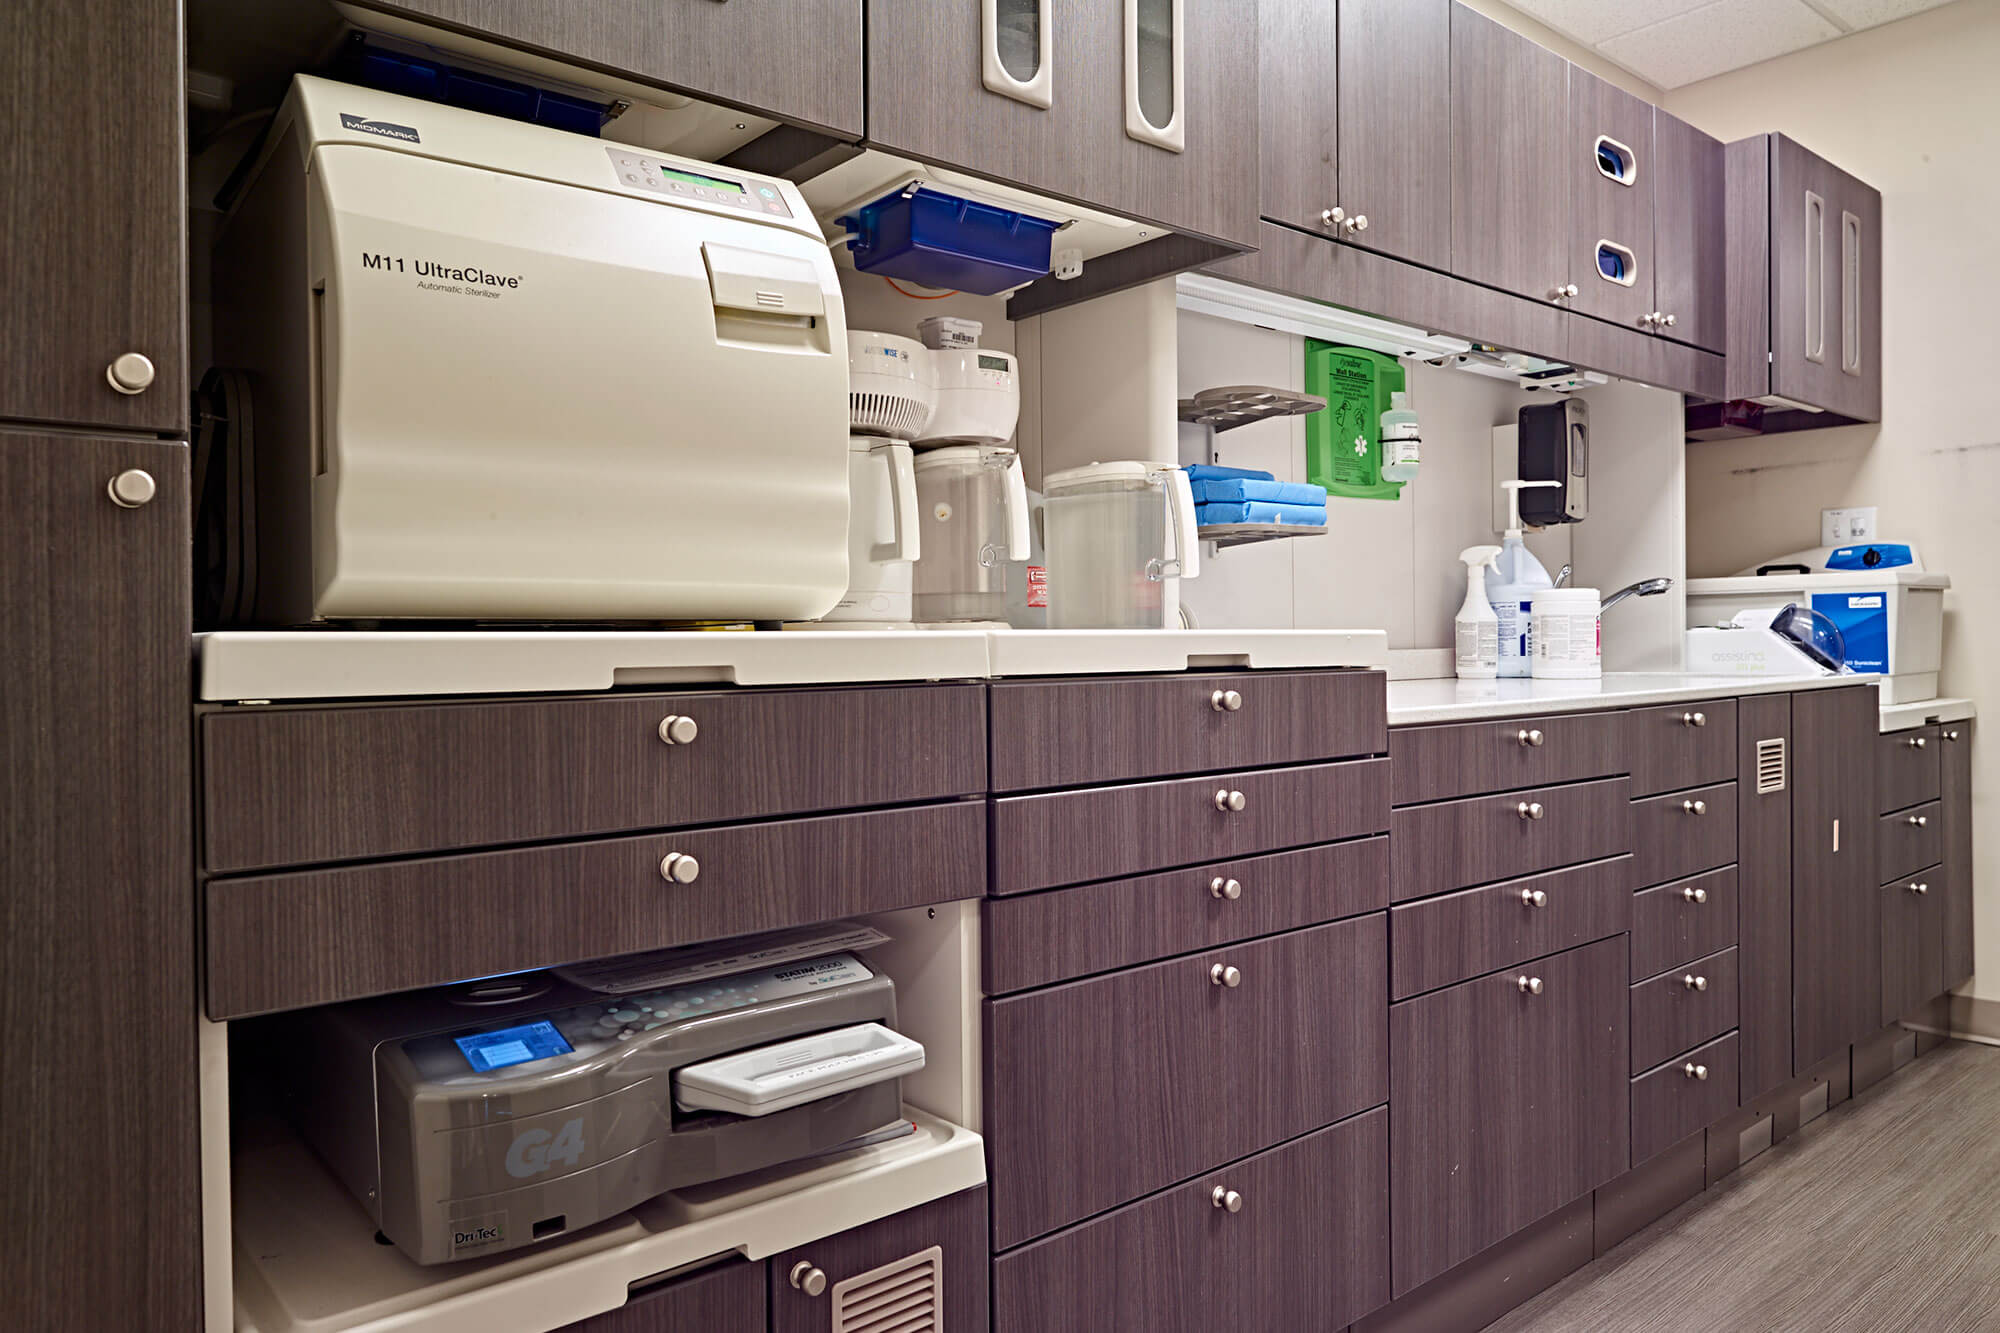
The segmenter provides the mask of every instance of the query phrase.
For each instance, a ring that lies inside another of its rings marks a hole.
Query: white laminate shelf
[[[918,1129],[910,1136],[803,1164],[794,1163],[659,1197],[630,1212],[546,1246],[488,1259],[425,1267],[375,1240],[375,1226],[358,1204],[296,1137],[276,1121],[262,1120],[240,1130],[233,1164],[235,1333],[330,1333],[340,1330],[392,1333],[539,1333],[621,1307],[630,1284],[734,1253],[757,1260],[979,1185],[985,1180],[982,1138],[970,1130],[905,1107]]]
[[[1976,716],[1976,704],[1972,699],[1960,697],[1944,697],[1907,703],[1882,705],[1880,712],[1880,732],[1887,733],[1919,727],[1931,723],[1943,723],[1973,720]]]
[[[1387,689],[1388,723],[1400,726],[1506,717],[1529,713],[1542,714],[1612,709],[1873,683],[1879,678],[1871,675],[1798,678],[1708,676],[1679,673],[1606,673],[1600,680],[1509,679],[1492,681],[1432,680],[1390,680]]]

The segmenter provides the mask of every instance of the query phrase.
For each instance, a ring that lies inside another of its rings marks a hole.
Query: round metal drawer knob
[[[1219,876],[1212,879],[1209,886],[1211,894],[1215,898],[1235,901],[1241,897],[1242,886],[1238,880]]]
[[[673,852],[666,855],[660,863],[660,872],[663,878],[671,882],[686,885],[696,881],[700,872],[700,864],[694,856],[678,852]]]
[[[1214,801],[1217,809],[1224,812],[1241,812],[1246,808],[1247,802],[1243,793],[1236,790],[1218,790],[1215,795]]]
[[[1927,883],[1914,883],[1909,887],[1913,893],[1920,895],[1927,895],[1929,887]]]
[[[131,508],[141,507],[151,502],[157,494],[157,484],[151,474],[142,469],[127,469],[112,477],[107,486],[107,492],[111,500],[120,507]]]
[[[793,1266],[789,1274],[790,1284],[810,1297],[819,1297],[825,1292],[828,1281],[826,1273],[808,1260],[801,1260]]]
[[[1211,1193],[1212,1206],[1232,1214],[1239,1213],[1243,1206],[1243,1197],[1237,1192],[1218,1185]]]
[[[1909,826],[1921,828],[1927,827],[1928,821],[1927,816],[1921,816],[1914,815],[1907,817],[1906,822]]]
[[[1682,720],[1684,725],[1697,728],[1706,726],[1707,720],[1704,713],[1698,711],[1683,714]]]
[[[1520,802],[1516,808],[1516,813],[1523,820],[1539,821],[1545,817],[1545,808],[1540,802]]]
[[[1705,976],[1699,976],[1690,974],[1683,977],[1683,983],[1686,988],[1692,991],[1705,992],[1708,987],[1708,982]]]
[[[1521,746],[1531,748],[1539,748],[1543,746],[1545,740],[1544,733],[1538,729],[1525,729],[1517,732],[1517,741]]]
[[[1947,741],[1955,742],[1960,739],[1961,733],[1957,730],[1951,730],[1943,733],[1944,737]]]
[[[116,391],[127,396],[143,393],[154,383],[156,376],[155,366],[147,356],[136,352],[127,352],[117,357],[106,368],[107,383]]]
[[[1210,701],[1213,710],[1219,712],[1232,712],[1241,710],[1243,702],[1241,694],[1233,690],[1216,690],[1211,694]]]
[[[1690,887],[1683,887],[1682,895],[1685,900],[1698,904],[1704,904],[1709,900],[1705,889]]]
[[[1704,816],[1707,812],[1708,808],[1704,800],[1683,800],[1683,811],[1696,816]]]
[[[1906,745],[1914,749],[1922,749],[1926,747],[1927,741],[1925,737],[1920,736],[1906,740]]]
[[[1330,227],[1342,226],[1346,221],[1347,216],[1342,208],[1337,206],[1322,210],[1321,217],[1323,225]]]
[[[1685,1064],[1682,1071],[1684,1076],[1701,1081],[1706,1081],[1709,1075],[1707,1066],[1690,1062]]]
[[[1544,985],[1543,980],[1537,977],[1522,976],[1517,979],[1517,987],[1522,994],[1539,995],[1543,993]]]
[[[1236,967],[1217,963],[1210,968],[1210,979],[1212,984],[1232,989],[1240,986],[1243,976]]]
[[[692,743],[698,738],[699,726],[695,719],[687,716],[670,714],[663,718],[659,725],[658,731],[661,740],[667,745],[683,745]]]
[[[1547,906],[1547,895],[1545,891],[1538,890],[1522,889],[1520,896],[1523,904],[1531,908],[1541,908]]]

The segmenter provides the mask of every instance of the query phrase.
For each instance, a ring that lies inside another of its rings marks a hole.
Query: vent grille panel
[[[840,1282],[832,1288],[832,1333],[943,1333],[942,1249],[936,1246]]]
[[[1787,743],[1784,737],[1759,740],[1756,749],[1756,791],[1759,795],[1775,793],[1785,790],[1787,781]]]

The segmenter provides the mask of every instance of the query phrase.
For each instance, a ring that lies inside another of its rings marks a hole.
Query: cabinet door
[[[185,360],[186,276],[181,6],[156,0],[9,0],[0,78],[8,92],[5,121],[15,127],[0,150],[0,254],[0,417],[169,433],[187,431],[188,392]],[[106,378],[113,362],[129,353],[148,359],[153,373],[146,388],[122,393]]]
[[[600,68],[850,138],[858,138],[863,128],[861,0],[787,0],[783,3],[714,3],[710,0],[596,0],[584,5],[550,5],[541,0],[370,0],[370,6],[404,17],[456,29],[537,54]]]
[[[0,1171],[16,1204],[0,1223],[0,1301],[6,1327],[66,1333],[135,1327],[199,1328],[202,1313],[193,898],[189,799],[189,518],[186,445],[0,432],[0,569],[0,636],[13,656],[0,705],[0,762],[7,815],[0,860],[6,890],[0,954],[0,1029],[15,1035],[0,1088]],[[143,469],[159,487],[150,504],[123,509],[108,496],[107,482],[129,469]],[[107,1218],[136,1241],[106,1244]],[[144,1015],[143,1041],[134,1030],[133,1015]]]
[[[1569,196],[1565,169],[1568,64],[1562,58],[1459,3],[1451,11],[1452,271],[1459,276],[1536,299],[1549,299],[1568,279],[1567,249]]]
[[[1448,0],[1338,0],[1339,202],[1351,221],[1339,233],[1344,240],[1434,268],[1449,269],[1451,258],[1451,133],[1450,92],[1452,3]],[[1265,175],[1288,166],[1266,160]],[[1331,11],[1336,6],[1317,0],[1317,7]]]
[[[1739,998],[1741,1098],[1745,1104],[1791,1078],[1793,1023],[1793,799],[1798,773],[1792,748],[1792,699],[1788,694],[1749,696],[1738,701],[1738,845],[1737,900],[1740,973]]]
[[[1568,132],[1565,140],[1563,178],[1571,183],[1568,280],[1579,288],[1571,309],[1639,331],[1653,328],[1650,316],[1657,310],[1654,211],[1658,177],[1653,146],[1651,105],[1578,68],[1568,74]]]
[[[766,1333],[767,1290],[764,1264],[734,1260],[630,1294],[625,1306],[564,1327],[556,1333]]]
[[[1945,987],[1958,987],[1973,975],[1973,857],[1972,746],[1975,724],[1965,721],[1948,723],[1941,727],[1942,817],[1944,827],[1943,902],[1941,914]]]
[[[1656,309],[1672,321],[1656,330],[1666,337],[1718,352],[1726,349],[1727,271],[1725,155],[1723,144],[1664,111],[1655,111],[1653,136],[1654,280]]]
[[[1880,1022],[1885,1026],[1911,1014],[1945,991],[1944,920],[1947,898],[1945,878],[1939,866],[1884,885],[1878,892],[1880,916],[1881,992]]]
[[[1825,408],[1858,421],[1878,421],[1881,417],[1881,263],[1882,209],[1880,192],[1847,173],[1834,172],[1836,198],[1833,220],[1837,245],[1829,252],[1839,313],[1833,341],[1838,372]]]
[[[994,0],[1002,35],[1048,34],[1046,42],[1022,41],[1005,48],[1024,79],[1008,73],[986,43],[981,4],[927,0],[868,0],[868,144],[1224,242],[1253,245],[1258,211],[1258,154],[1250,149],[1258,126],[1258,61],[1240,7],[1189,0]],[[1147,140],[1146,117],[1174,73],[1172,92],[1180,150]],[[1127,73],[1128,45],[1143,67],[1135,79]],[[1043,44],[1048,53],[1045,82],[1037,53]],[[1128,44],[1128,22],[1138,31]]]
[[[1391,1165],[1393,1294],[1399,1296],[1621,1173],[1628,1164],[1627,944],[1614,937],[1391,1007]]]
[[[1803,1072],[1876,1028],[1881,1000],[1874,765],[1878,738],[1878,703],[1871,685],[1795,693],[1792,712],[1795,789],[1793,794],[1794,1072]]]
[[[1859,420],[1880,420],[1880,194],[1784,136],[1773,136],[1770,163],[1772,393]]]
[[[771,1257],[768,1264],[770,1333],[828,1333],[832,1329],[895,1328],[948,1329],[955,1333],[985,1333],[989,1326],[989,1256],[986,1189],[983,1185]],[[902,1322],[873,1323],[861,1315],[866,1309],[882,1315],[881,1300],[893,1293]]]
[[[1339,21],[1337,6],[1324,0],[1259,0],[1259,191],[1262,216],[1299,227],[1327,228],[1332,235],[1341,235],[1338,225],[1329,224],[1322,215],[1339,204],[1340,152],[1338,83]]]

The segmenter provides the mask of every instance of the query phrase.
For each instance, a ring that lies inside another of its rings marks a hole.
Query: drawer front
[[[1000,1257],[993,1263],[994,1333],[1049,1333],[1053,1330],[1186,1330],[1228,1328],[1259,1330],[1340,1328],[1388,1301],[1388,1113],[1378,1108]],[[1215,1204],[1216,1190],[1237,1194],[1238,1212]]]
[[[1634,1167],[1734,1111],[1738,1106],[1739,1036],[1733,1032],[1631,1080],[1631,1136],[1632,1162]]]
[[[1943,867],[1936,865],[1880,888],[1881,1021],[1885,1026],[1911,1014],[1949,988],[1945,963],[1947,887]]]
[[[998,799],[992,803],[993,893],[1006,894],[1115,877],[1381,833],[1389,829],[1387,759],[1376,759]]]
[[[1941,791],[1940,751],[1943,747],[1940,726],[1932,725],[1880,736],[1877,770],[1879,810],[1888,813],[1939,799]]]
[[[1011,1246],[1386,1101],[1386,920],[1379,914],[987,1003],[984,1135],[988,1141],[995,1248]],[[1215,979],[1227,967],[1237,970],[1235,988]]]
[[[1880,818],[1877,843],[1879,865],[1878,882],[1886,884],[1942,862],[1943,836],[1941,803],[1934,802]]]
[[[1639,885],[1648,886],[1679,880],[1736,862],[1738,812],[1735,783],[1730,783],[1632,802],[1632,835]]]
[[[1638,981],[1738,944],[1738,870],[1727,868],[1637,893],[1633,901],[1631,977]]]
[[[1133,678],[1003,682],[990,686],[992,790],[1002,792],[1109,782],[1228,769],[1303,763],[1382,753],[1386,748],[1386,676],[1376,671],[1257,672]]]
[[[983,792],[985,723],[980,685],[723,692],[417,706],[229,711],[205,715],[202,725],[206,866],[221,872],[507,844],[938,799]],[[669,745],[660,732],[668,716],[693,721],[694,739]]]
[[[1392,820],[1392,898],[1399,901],[1625,854],[1632,850],[1628,784],[1623,778],[1551,788],[1544,788],[1396,810]]]
[[[766,1264],[733,1260],[631,1294],[622,1307],[563,1327],[555,1333],[766,1333]]]
[[[1626,747],[1635,798],[1736,779],[1736,701],[1726,699],[1635,710],[1625,713]]]
[[[983,890],[985,810],[969,801],[905,809],[208,882],[206,889],[207,1012],[218,1020],[893,909],[979,896]],[[671,852],[694,858],[699,872],[690,884],[665,880],[660,864]]]
[[[1390,917],[1392,998],[1397,1000],[1627,931],[1632,923],[1631,858],[1626,856],[1552,873],[1440,896],[1394,908]]]
[[[1731,947],[1631,987],[1631,1042],[1632,1072],[1636,1074],[1738,1026],[1737,951]]]
[[[1378,837],[1042,893],[991,899],[984,906],[982,981],[988,994],[1001,994],[1382,909],[1388,902],[1388,838]]]
[[[1393,803],[1403,805],[1618,775],[1626,771],[1623,718],[1615,713],[1520,718],[1498,722],[1400,728],[1390,731],[1389,746],[1394,781]]]

